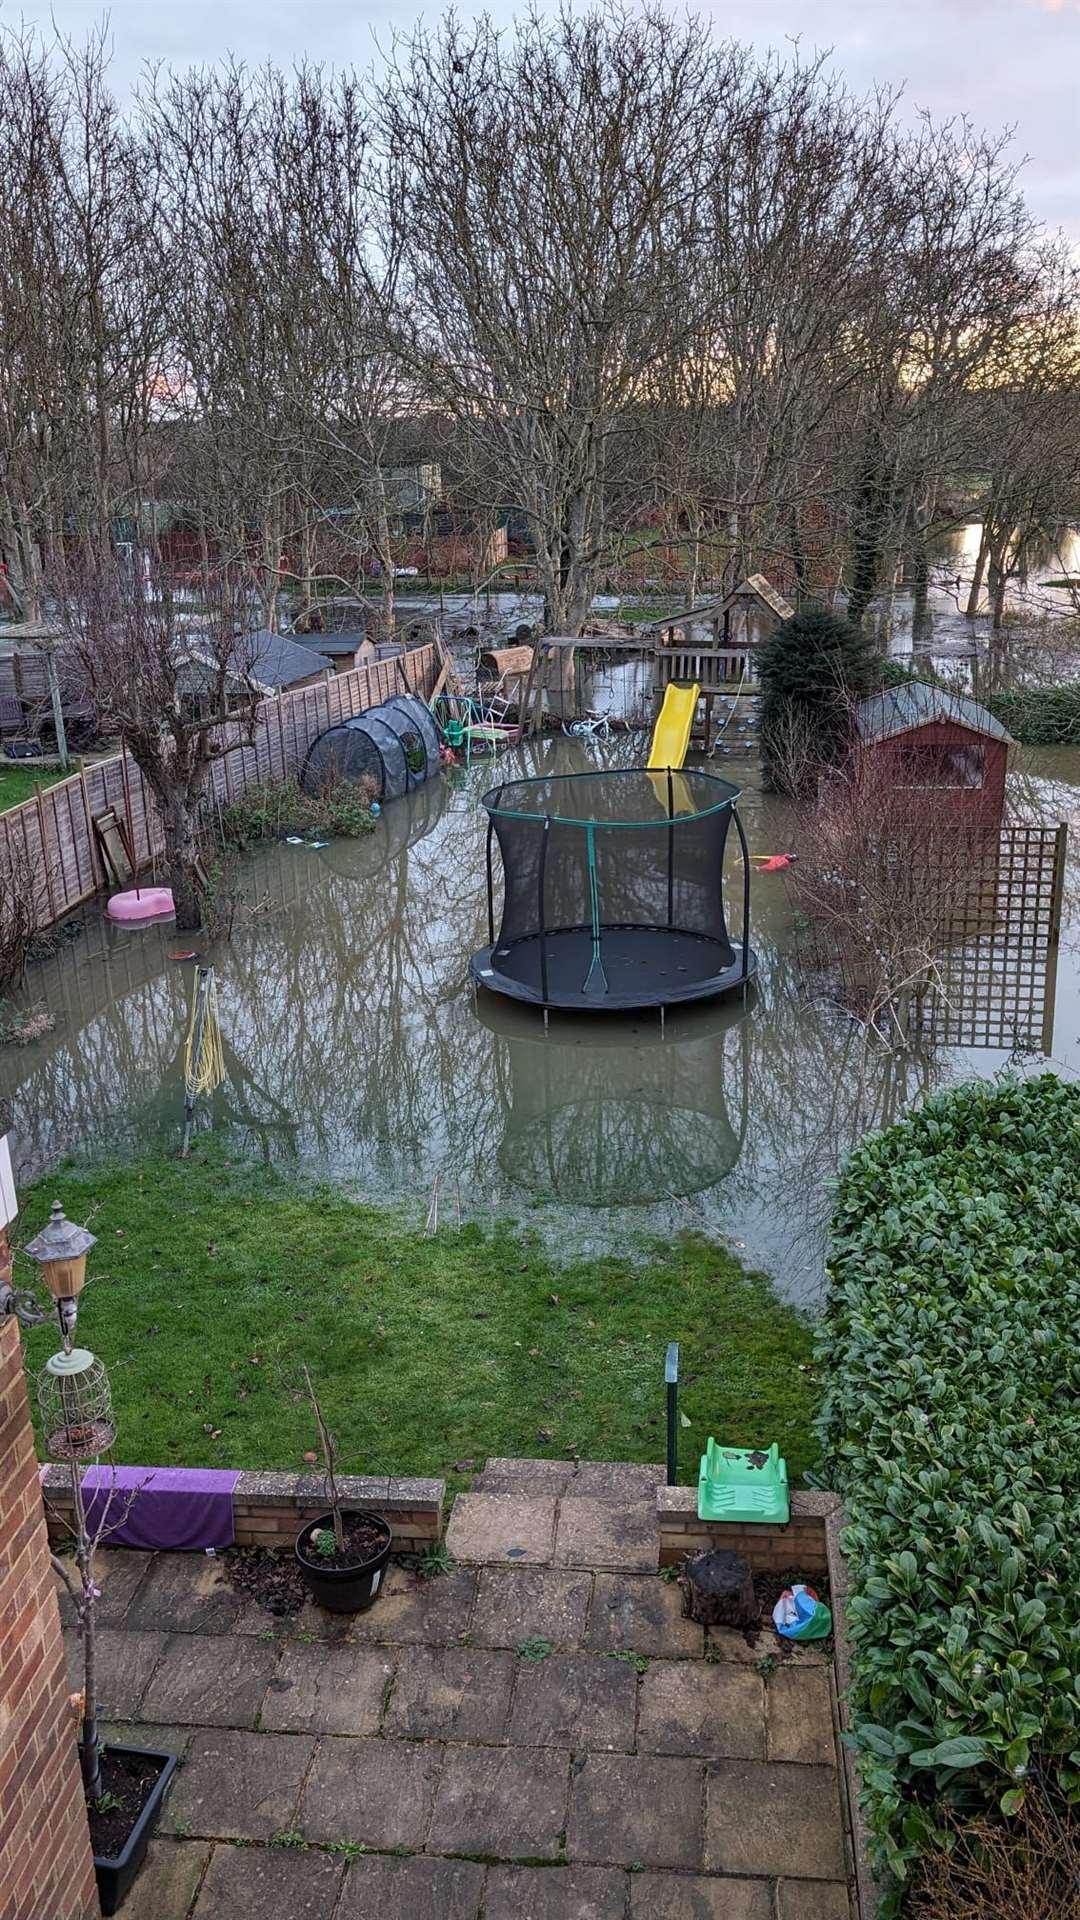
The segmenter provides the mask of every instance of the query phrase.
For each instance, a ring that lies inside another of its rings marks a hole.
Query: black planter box
[[[177,1755],[156,1750],[112,1744],[107,1750],[114,1754],[141,1754],[162,1762],[162,1769],[120,1854],[110,1857],[94,1855],[94,1862],[101,1913],[107,1919],[118,1911],[131,1887],[144,1859],[178,1762]]]

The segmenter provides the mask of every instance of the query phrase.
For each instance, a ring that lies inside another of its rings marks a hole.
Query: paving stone
[[[580,1461],[569,1490],[574,1496],[588,1497],[621,1504],[647,1502],[651,1507],[655,1534],[655,1490],[666,1482],[666,1468],[662,1465],[621,1462]]]
[[[173,1916],[186,1916],[208,1863],[211,1852],[210,1844],[204,1841],[182,1841],[156,1837],[151,1843],[145,1860],[123,1905],[124,1920],[173,1920]]]
[[[467,1631],[478,1576],[472,1568],[458,1568],[445,1575],[424,1581],[409,1570],[395,1565],[390,1569],[375,1605],[369,1611],[352,1617],[350,1637],[355,1640],[400,1643],[453,1642]]]
[[[759,1675],[739,1665],[716,1665],[702,1661],[652,1662],[641,1681],[637,1745],[644,1752],[761,1759],[765,1757],[765,1694]]]
[[[767,1655],[778,1661],[783,1659],[782,1643],[771,1629],[757,1633],[749,1641],[744,1631],[720,1627],[710,1627],[706,1634],[705,1643],[710,1662],[755,1666]]]
[[[828,1767],[732,1760],[714,1762],[707,1771],[706,1864],[708,1871],[735,1874],[780,1875],[796,1861],[803,1878],[833,1880],[843,1878],[845,1865],[837,1771]]]
[[[187,1723],[209,1726],[254,1727],[269,1682],[278,1663],[278,1647],[238,1637],[175,1634],[168,1637],[162,1659],[140,1705],[140,1717],[148,1721]]]
[[[769,1678],[766,1696],[767,1756],[770,1760],[828,1765],[836,1765],[836,1739],[828,1674],[823,1668],[778,1668]]]
[[[643,1572],[657,1569],[657,1535],[655,1511],[652,1503],[640,1501],[629,1504],[613,1504],[605,1500],[573,1494],[565,1496],[560,1503],[553,1564],[560,1566],[618,1569]]]
[[[448,1549],[456,1559],[467,1562],[498,1562],[544,1564],[551,1563],[557,1501],[553,1497],[504,1492],[459,1493],[454,1503],[446,1533]]]
[[[507,1866],[489,1868],[483,1920],[624,1920],[627,1874],[616,1868],[562,1865],[546,1868]]]
[[[396,1679],[383,1723],[386,1734],[414,1738],[444,1738],[492,1743],[504,1741],[516,1660],[514,1654],[472,1647],[412,1647],[401,1651]]]
[[[602,1652],[624,1648],[650,1657],[702,1656],[705,1643],[704,1628],[681,1616],[681,1591],[675,1583],[662,1581],[657,1575],[635,1575],[600,1573],[596,1575],[586,1644]]]
[[[230,1839],[269,1840],[276,1832],[294,1829],[301,1786],[316,1743],[308,1737],[208,1729],[195,1733],[182,1767],[178,1770],[161,1821],[166,1832]]]
[[[618,1864],[697,1869],[702,1865],[702,1764],[685,1758],[591,1754],[574,1760],[567,1845],[571,1858]]]
[[[574,1462],[543,1459],[492,1457],[486,1461],[483,1471],[475,1477],[470,1490],[474,1492],[515,1492],[533,1495],[560,1495],[566,1490],[574,1475]]]
[[[133,1596],[152,1564],[154,1556],[148,1552],[127,1549],[102,1547],[94,1555],[94,1579],[101,1592],[95,1608],[98,1628],[115,1626],[120,1623]],[[75,1625],[75,1605],[58,1574],[56,1584],[62,1624],[66,1627]],[[67,1561],[68,1568],[74,1575],[75,1561]]]
[[[796,1880],[782,1880],[778,1888],[778,1920],[851,1920],[852,1906],[846,1885]]]
[[[419,1857],[410,1859],[372,1856],[351,1863],[335,1920],[477,1920],[484,1886],[484,1868],[476,1862]]]
[[[244,1596],[230,1585],[218,1560],[194,1553],[157,1553],[124,1614],[124,1626],[196,1633],[228,1633],[245,1605]]]
[[[394,1672],[396,1656],[385,1649],[350,1646],[291,1644],[286,1648],[263,1702],[259,1725],[268,1729],[359,1735],[372,1734],[378,1731],[385,1696]]]
[[[273,1615],[256,1600],[252,1599],[245,1604],[230,1631],[234,1634],[270,1641],[283,1642],[298,1636],[300,1615]],[[322,1619],[341,1621],[341,1629],[334,1637],[342,1642],[348,1638],[349,1617],[326,1614],[319,1610]],[[305,1637],[326,1638],[321,1634],[316,1634],[309,1629]]]
[[[345,1868],[342,1860],[324,1854],[290,1850],[216,1847],[193,1916],[195,1920],[257,1920],[331,1920]]]
[[[304,1789],[299,1824],[307,1840],[358,1843],[378,1850],[423,1848],[444,1750],[438,1745],[377,1739],[327,1739],[321,1744]]]
[[[134,1746],[171,1753],[182,1760],[194,1735],[194,1729],[189,1726],[182,1727],[157,1724],[148,1725],[140,1722],[99,1722],[99,1730],[104,1743]]]
[[[641,1873],[631,1877],[630,1920],[772,1920],[772,1907],[769,1887],[766,1882],[691,1875]]]
[[[624,1661],[592,1654],[554,1655],[540,1662],[520,1661],[509,1731],[510,1742],[521,1746],[630,1751],[634,1745],[637,1676],[633,1667]]]
[[[511,1568],[485,1567],[480,1572],[477,1596],[470,1627],[470,1636],[477,1644],[516,1648],[527,1638],[545,1638],[553,1647],[574,1651],[583,1641],[593,1577],[586,1571],[565,1571],[539,1567]]]
[[[97,1635],[97,1687],[101,1718],[132,1719],[136,1717],[142,1696],[167,1644],[168,1635],[157,1632],[138,1632],[100,1629]],[[70,1630],[63,1635],[71,1690],[81,1692],[84,1684],[84,1643],[76,1631]]]
[[[447,1748],[428,1840],[429,1851],[537,1859],[556,1857],[565,1823],[569,1756],[561,1752],[462,1746]]]

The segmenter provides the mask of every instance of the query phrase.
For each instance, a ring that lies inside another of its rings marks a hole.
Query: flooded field
[[[476,802],[492,778],[490,763],[440,779],[386,809],[372,836],[323,848],[278,845],[250,862],[245,885],[261,909],[214,952],[227,1071],[225,1083],[201,1119],[236,1155],[334,1179],[362,1197],[404,1204],[422,1220],[438,1175],[442,1219],[507,1213],[536,1226],[556,1249],[624,1249],[642,1234],[707,1225],[772,1273],[785,1296],[812,1304],[820,1288],[822,1234],[833,1173],[851,1143],[953,1078],[997,1073],[1011,1058],[1004,1048],[869,1052],[856,1025],[808,993],[796,966],[783,875],[755,880],[752,934],[760,971],[749,995],[659,1018],[567,1018],[544,1029],[541,1016],[472,992],[467,960],[486,937],[485,817]],[[50,1007],[56,1026],[33,1045],[0,1051],[0,1096],[10,1099],[18,1174],[27,1180],[65,1156],[178,1145],[182,1112],[181,1056],[192,982],[192,964],[174,957],[188,945],[169,928],[119,929],[92,915],[82,931],[32,974],[24,998]],[[1049,1056],[1070,1072],[1080,1067],[1080,844],[1071,855]],[[760,792],[760,767],[748,731],[732,726],[713,765],[744,788],[741,806],[752,851],[784,848],[784,807]],[[1080,806],[1080,751],[1013,753],[1025,807],[1070,821]],[[499,773],[567,770],[641,759],[642,740],[625,736],[610,742],[549,738],[502,757]],[[1038,1046],[1018,1064],[1042,1064]]]

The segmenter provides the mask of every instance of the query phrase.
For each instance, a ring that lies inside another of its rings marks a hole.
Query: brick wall
[[[659,1565],[677,1565],[685,1554],[711,1548],[725,1548],[741,1553],[755,1570],[781,1573],[795,1571],[809,1575],[828,1571],[827,1521],[837,1506],[836,1497],[829,1493],[796,1492],[791,1495],[789,1523],[782,1525],[703,1521],[697,1516],[697,1487],[663,1487],[657,1490],[657,1516],[659,1539]]]
[[[0,1864],[0,1920],[89,1920],[99,1912],[60,1627],[43,1512],[17,1323],[0,1320]]]
[[[321,1476],[269,1471],[248,1471],[241,1473],[233,1497],[236,1544],[291,1551],[301,1526],[327,1512],[327,1505]],[[445,1483],[438,1479],[412,1479],[340,1475],[337,1479],[341,1500],[345,1507],[381,1512],[391,1524],[395,1552],[422,1552],[441,1537]],[[51,1523],[58,1537],[64,1536],[62,1521],[70,1511],[70,1486],[67,1468],[49,1467],[45,1480]]]

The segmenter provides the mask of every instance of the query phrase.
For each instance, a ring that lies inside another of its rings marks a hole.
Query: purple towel
[[[226,1548],[234,1543],[233,1493],[241,1474],[236,1470],[127,1467],[111,1468],[99,1465],[86,1468],[82,1480],[88,1526],[93,1534],[109,1504],[103,1543],[145,1549],[198,1550]]]

